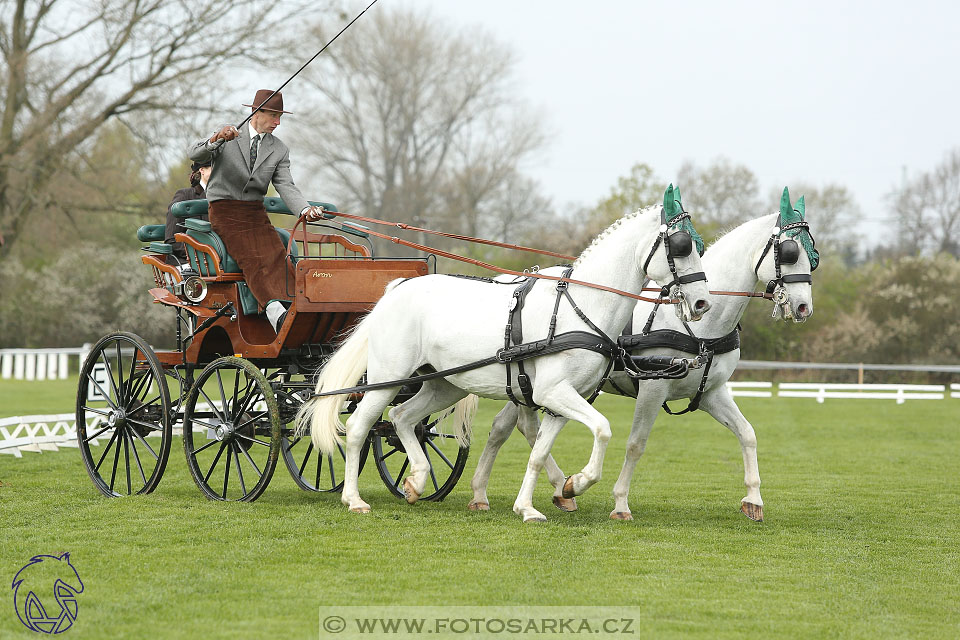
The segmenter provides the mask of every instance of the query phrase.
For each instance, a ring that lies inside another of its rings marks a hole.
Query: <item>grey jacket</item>
[[[310,205],[295,185],[290,172],[289,150],[284,143],[272,134],[263,134],[255,166],[251,172],[249,165],[250,133],[245,123],[240,129],[239,137],[230,141],[220,140],[211,144],[208,138],[194,143],[187,153],[191,160],[200,162],[212,159],[212,169],[206,191],[208,201],[229,200],[260,201],[266,196],[268,186],[272,182],[278,193],[290,210],[296,214]]]

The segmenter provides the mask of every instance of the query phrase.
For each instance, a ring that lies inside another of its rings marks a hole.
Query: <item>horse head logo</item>
[[[69,553],[63,553],[59,556],[43,555],[34,556],[27,565],[20,569],[14,578],[12,585],[17,616],[23,624],[33,631],[48,634],[58,634],[70,628],[75,620],[78,612],[77,595],[83,591],[83,584],[76,570],[70,561]]]

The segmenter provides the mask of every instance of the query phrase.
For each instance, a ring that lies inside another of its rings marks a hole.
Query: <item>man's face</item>
[[[268,110],[264,109],[259,111],[253,115],[250,122],[255,130],[259,133],[272,133],[279,126],[282,113],[277,111]]]

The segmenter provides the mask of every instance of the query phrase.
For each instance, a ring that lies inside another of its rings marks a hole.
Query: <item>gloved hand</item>
[[[316,206],[311,206],[304,210],[302,214],[307,222],[315,222],[323,219],[324,208],[318,205]]]
[[[213,143],[219,140],[223,140],[227,141],[232,140],[238,137],[239,133],[235,127],[231,125],[226,125],[212,136],[209,140],[209,142]]]

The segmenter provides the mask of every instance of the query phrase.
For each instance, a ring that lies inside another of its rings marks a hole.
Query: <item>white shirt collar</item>
[[[254,136],[260,135],[261,136],[260,140],[262,144],[266,134],[261,134],[253,127],[252,123],[248,122],[248,126],[250,138],[250,145],[252,148]]]

